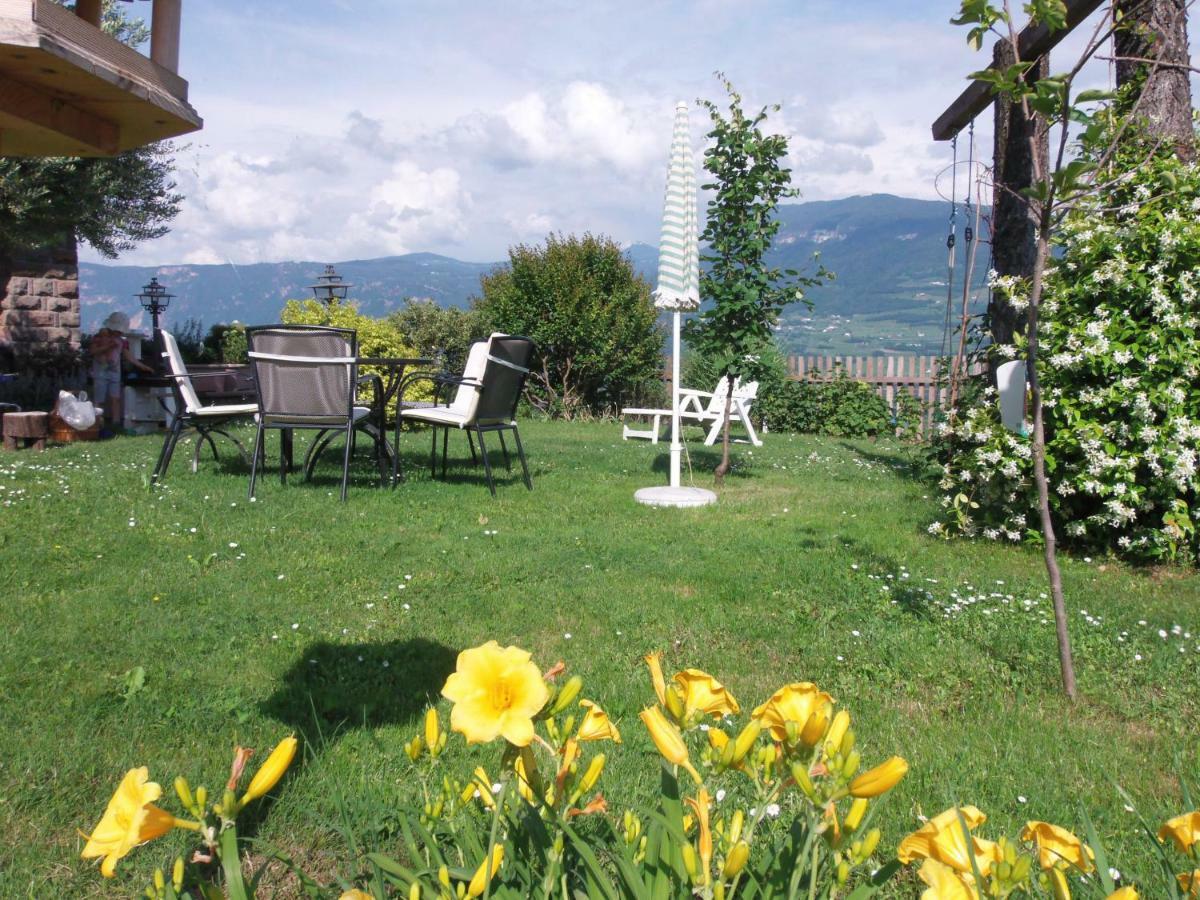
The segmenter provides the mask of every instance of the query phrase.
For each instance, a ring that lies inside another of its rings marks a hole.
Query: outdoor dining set
[[[178,443],[188,433],[194,434],[193,471],[205,442],[217,454],[214,434],[232,441],[250,465],[249,496],[254,499],[257,479],[266,466],[266,430],[280,431],[279,471],[282,483],[294,468],[294,431],[315,431],[301,467],[305,478],[310,479],[319,458],[338,438],[342,438],[341,500],[346,500],[350,465],[358,434],[369,439],[381,484],[394,486],[403,479],[400,457],[400,436],[403,423],[424,423],[432,428],[431,476],[436,477],[438,432],[442,438],[442,477],[446,476],[449,433],[453,428],[466,432],[473,463],[481,459],[492,496],[497,493],[485,435],[497,435],[506,466],[511,463],[503,432],[511,431],[527,489],[532,483],[515,416],[535,348],[530,338],[496,333],[472,345],[461,373],[437,371],[427,357],[360,357],[356,332],[350,329],[305,325],[269,325],[247,328],[248,357],[255,401],[203,403],[195,383],[207,375],[187,371],[176,338],[166,330],[159,332],[173,398],[173,413],[151,480],[164,477]],[[252,420],[256,426],[254,449],[251,455],[227,426],[238,420]],[[414,388],[423,381],[427,387],[418,401]],[[395,408],[395,418],[390,441],[388,415]]]

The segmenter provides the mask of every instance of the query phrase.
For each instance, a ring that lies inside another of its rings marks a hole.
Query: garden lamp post
[[[327,306],[331,306],[334,300],[342,301],[347,298],[348,291],[353,285],[343,281],[342,277],[337,273],[332,265],[326,265],[323,274],[317,277],[316,283],[310,286],[315,298]]]
[[[149,283],[143,287],[142,292],[137,297],[141,305],[152,316],[152,327],[155,338],[160,329],[160,314],[166,310],[174,296],[168,293],[165,287],[159,284],[156,277],[152,277]]]

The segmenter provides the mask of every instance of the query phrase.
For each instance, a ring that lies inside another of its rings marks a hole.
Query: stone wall
[[[24,361],[77,351],[80,345],[80,309],[78,287],[78,260],[74,240],[52,250],[10,259],[0,256],[0,357],[7,357],[10,364],[19,368]]]

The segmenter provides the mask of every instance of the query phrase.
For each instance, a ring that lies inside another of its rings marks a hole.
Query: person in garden
[[[104,410],[105,425],[101,433],[102,437],[112,436],[121,426],[122,418],[122,361],[142,371],[152,374],[153,370],[132,355],[125,334],[129,330],[130,324],[128,316],[120,312],[113,312],[105,320],[102,326],[90,342],[88,349],[92,359],[93,402]]]

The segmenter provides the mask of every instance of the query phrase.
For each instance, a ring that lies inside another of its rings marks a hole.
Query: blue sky
[[[540,241],[550,230],[604,232],[624,243],[656,241],[675,100],[721,97],[714,71],[723,70],[752,106],[779,102],[772,126],[789,136],[794,184],[811,200],[879,191],[934,199],[934,176],[949,160],[949,146],[931,141],[929,124],[965,85],[964,75],[991,58],[968,50],[963,32],[947,23],[958,7],[952,0],[817,0],[697,0],[693,2],[516,0],[499,3],[378,0],[193,0],[185,5],[180,73],[190,81],[190,100],[206,121],[204,130],[184,141],[178,156],[178,182],[187,200],[169,235],[126,254],[120,262],[147,264],[335,260],[427,251],[479,261],[501,259],[510,243]],[[697,110],[692,119],[697,161],[703,152],[706,116]],[[990,149],[989,114],[978,125],[981,145]]]

